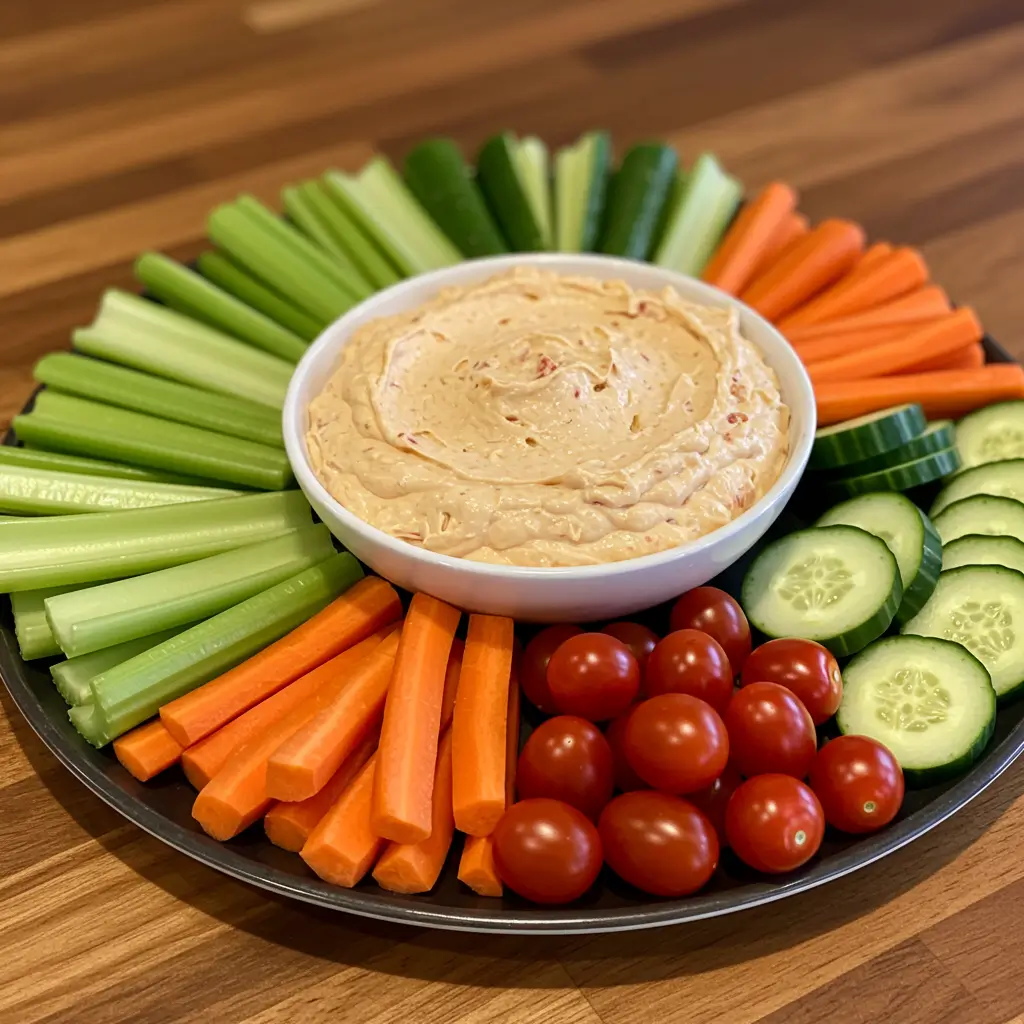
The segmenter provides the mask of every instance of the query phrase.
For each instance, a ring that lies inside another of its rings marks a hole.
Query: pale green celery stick
[[[48,600],[44,609],[52,630],[65,654],[71,658],[165,629],[204,619],[329,558],[334,552],[332,538],[326,527],[321,524],[303,528],[278,537],[178,566],[100,586],[88,592],[57,595]]]
[[[45,614],[44,602],[46,598],[74,590],[79,585],[72,585],[19,592],[10,595],[15,627],[15,632],[22,658],[26,660],[48,657],[60,654],[61,650],[51,630]]]
[[[0,530],[0,593],[12,592],[122,578],[189,562],[273,537],[312,523],[311,509],[300,491],[266,493],[154,508],[83,515],[40,517],[4,525]]]
[[[325,227],[361,270],[364,276],[378,288],[384,288],[401,280],[403,276],[387,258],[383,252],[342,205],[334,201],[325,185],[316,180],[303,183],[299,188],[311,208],[315,210]]]
[[[93,679],[91,683],[95,705],[111,740],[157,713],[160,707],[240,663],[307,620],[363,576],[361,568],[354,557],[344,552],[264,591]]]
[[[582,191],[585,186],[582,169],[585,162],[580,141],[572,145],[564,147],[557,152],[554,163],[554,189],[555,195],[554,244],[557,251],[566,252],[579,252],[581,248],[583,205]]]
[[[46,389],[38,395],[32,412],[16,416],[12,424],[18,437],[28,442],[68,453],[123,460],[253,488],[280,489],[287,487],[293,480],[286,454],[281,449],[77,398]]]
[[[75,347],[91,355],[221,394],[241,397],[280,410],[294,368],[291,364],[158,304],[116,289],[110,289],[104,294],[99,313],[91,326],[74,334]]]
[[[148,482],[191,484],[202,486],[209,484],[206,480],[113,462],[77,457],[30,447],[19,447],[0,445],[0,466],[13,466]],[[46,356],[42,362],[52,357]]]
[[[520,179],[546,247],[551,248],[553,240],[552,220],[553,222],[550,177],[550,165],[548,149],[543,141],[535,136],[527,136],[517,141],[516,160]]]
[[[283,442],[280,413],[270,407],[244,399],[214,393],[72,353],[59,352],[46,355],[37,363],[33,371],[35,379],[54,390],[263,444],[283,449]]]
[[[214,209],[208,218],[207,227],[209,238],[233,259],[307,313],[327,323],[337,318],[356,302],[351,294],[296,255],[290,247],[279,243],[256,223],[251,216],[234,204],[226,204]]]
[[[146,252],[135,263],[135,276],[154,295],[169,306],[294,364],[300,360],[307,347],[305,341],[294,333],[181,264],[159,253]]]
[[[315,318],[292,304],[221,254],[212,250],[199,254],[197,265],[201,274],[224,290],[294,333],[307,342],[314,341],[329,321]]]
[[[101,748],[110,743],[117,736],[112,734],[94,704],[83,704],[69,708],[68,716],[77,732],[94,747]]]
[[[50,669],[51,676],[58,691],[68,704],[74,706],[91,704],[93,700],[91,686],[91,680],[100,674],[182,632],[182,626],[139,638],[76,657],[62,660],[53,664]]]
[[[696,160],[687,179],[684,191],[673,214],[654,258],[653,262],[696,277],[701,273],[730,222],[742,197],[742,187],[738,181],[725,173],[712,154],[704,153]]]

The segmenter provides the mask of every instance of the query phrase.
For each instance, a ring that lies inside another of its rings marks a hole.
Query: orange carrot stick
[[[861,227],[848,221],[832,219],[823,222],[795,244],[772,266],[748,286],[739,298],[769,320],[776,321],[799,307],[850,270],[861,255],[864,245],[864,233]]]
[[[828,425],[901,404],[915,402],[921,404],[928,418],[957,418],[980,407],[1000,401],[1024,398],[1024,368],[1016,363],[989,364],[974,370],[945,370],[861,380],[824,382],[815,385],[819,425]]]
[[[233,752],[223,767],[200,792],[193,806],[192,814],[208,834],[217,839],[226,840],[238,834],[261,816],[269,806],[270,800],[266,784],[268,759],[282,743],[331,702],[348,683],[352,668],[347,666],[345,671],[335,671],[314,692],[311,696],[278,721]],[[367,657],[389,654],[393,657],[398,645],[398,636],[393,634],[376,647]]]
[[[808,373],[813,383],[883,376],[903,371],[926,358],[936,358],[950,355],[979,341],[983,337],[984,331],[973,310],[965,306],[935,324],[927,325],[896,339],[830,359],[808,364]]]
[[[455,821],[458,828],[469,835],[488,836],[505,810],[505,762],[508,704],[515,624],[511,618],[485,615],[470,615],[465,652],[453,724],[453,793]]]
[[[146,781],[178,762],[183,749],[157,718],[136,728],[114,740],[113,747],[117,759],[137,780]]]
[[[769,242],[754,268],[753,274],[750,280],[754,280],[785,255],[796,243],[810,232],[810,227],[808,218],[801,214],[794,212],[787,217]]]
[[[828,360],[854,352],[862,351],[882,343],[906,337],[923,326],[938,323],[942,317],[929,321],[915,324],[882,326],[861,331],[821,337],[807,342],[793,343],[793,348],[806,365]]]
[[[377,767],[374,776],[373,827],[381,837],[397,842],[414,843],[428,837],[431,826],[431,803],[445,674],[453,639],[461,616],[460,611],[422,592],[413,596],[407,615],[386,704]]]
[[[182,746],[190,746],[309,671],[401,617],[401,604],[397,593],[391,585],[379,577],[366,577],[298,628],[225,674],[161,708],[161,720]]]
[[[765,187],[754,200],[747,204],[736,218],[702,275],[703,280],[733,295],[738,294],[752,280],[759,262],[775,236],[795,209],[797,201],[796,192],[788,185],[774,181]]]
[[[962,370],[975,369],[985,364],[985,356],[982,344],[978,342],[963,349],[952,355],[941,358],[930,358],[907,368],[904,372],[909,373],[916,373],[937,370]]]

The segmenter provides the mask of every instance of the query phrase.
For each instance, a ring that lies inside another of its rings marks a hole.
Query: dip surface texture
[[[368,322],[345,344],[337,370],[310,406],[307,445],[313,470],[331,494],[352,513],[393,536],[437,552],[488,562],[547,567],[605,563],[670,549],[727,524],[764,494],[780,475],[788,452],[789,411],[781,399],[775,375],[756,348],[741,336],[734,312],[687,303],[670,287],[659,293],[631,289],[627,284],[524,268],[469,287],[449,289],[413,311]]]

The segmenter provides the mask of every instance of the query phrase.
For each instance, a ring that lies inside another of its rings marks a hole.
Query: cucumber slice
[[[508,248],[457,145],[451,139],[432,139],[419,144],[406,157],[404,172],[406,182],[412,192],[445,233],[465,255],[472,257],[486,256],[507,252]]]
[[[839,656],[851,655],[881,635],[891,624],[902,597],[902,585],[897,561],[884,541],[857,527],[836,524],[797,532],[766,546],[749,566],[742,584],[741,603],[753,625],[768,637],[798,637],[817,640]]]
[[[645,261],[651,253],[664,208],[675,182],[678,159],[675,150],[665,145],[652,143],[636,145],[627,152],[611,184],[600,248],[600,252]]]
[[[929,455],[955,446],[955,428],[951,420],[942,420],[930,423],[922,434],[908,442],[894,449],[860,461],[842,466],[830,471],[821,471],[830,480],[862,476],[923,458]]]
[[[944,546],[942,553],[942,571],[967,565],[999,565],[1024,572],[1024,542],[1009,536],[988,536],[976,534],[968,534]]]
[[[957,446],[960,450],[964,468],[997,461],[1024,458],[1024,401],[1007,401],[988,406],[967,415],[957,424],[956,431]]]
[[[933,504],[930,513],[933,517],[954,502],[980,494],[1013,498],[1024,502],[1024,458],[987,463],[965,470],[940,491]]]
[[[940,479],[956,471],[961,463],[957,449],[950,448],[906,463],[861,476],[847,477],[831,481],[824,486],[826,495],[837,498],[880,491],[905,491]]]
[[[884,541],[896,557],[903,588],[903,596],[896,614],[897,621],[907,621],[917,613],[934,591],[943,563],[942,542],[934,527],[917,506],[902,494],[890,492],[861,495],[836,506],[820,518],[816,526],[849,525],[863,529]]]
[[[1024,542],[1024,503],[1011,498],[983,495],[978,495],[952,503],[931,519],[945,546],[966,535],[1009,536]]]
[[[842,734],[868,736],[888,747],[902,767],[907,785],[919,787],[935,784],[966,771],[985,749],[995,728],[996,698],[986,667],[965,648],[951,641],[913,636],[898,636],[875,642],[850,661],[843,671],[844,691],[836,722]]]
[[[559,151],[555,161],[555,213],[554,217],[555,247],[560,251],[568,252],[591,251],[597,243],[607,191],[611,157],[610,141],[606,132],[590,132],[581,137],[576,143]]]
[[[808,464],[809,468],[830,469],[858,462],[898,448],[923,433],[927,425],[922,408],[915,403],[890,408],[818,429]]]
[[[553,241],[553,219],[550,164],[549,152],[545,143],[536,136],[527,136],[520,140],[517,149],[517,160],[520,179],[523,184],[535,221],[540,229],[545,248],[551,249]]]
[[[522,166],[519,155],[519,142],[512,133],[506,132],[490,139],[480,150],[477,160],[477,181],[491,211],[502,228],[505,237],[515,251],[544,251],[547,247],[544,230],[535,213],[527,186],[522,176]]]
[[[984,664],[990,674],[998,701],[1003,702],[1016,695],[1024,684],[1024,574],[1005,566],[964,566],[943,572],[932,596],[919,613],[902,627],[901,633],[938,637],[960,643]]]

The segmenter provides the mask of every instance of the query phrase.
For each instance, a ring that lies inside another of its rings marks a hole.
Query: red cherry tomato
[[[651,698],[637,705],[630,714],[625,727],[624,748],[629,764],[643,780],[655,788],[674,794],[693,793],[710,786],[725,769],[729,755],[729,739],[721,718],[706,702],[687,694],[668,693]]]
[[[572,902],[588,890],[600,872],[603,856],[600,837],[594,824],[581,812],[565,803],[550,799],[530,799],[513,804],[504,814],[492,834],[495,863],[499,876],[508,887],[521,896],[536,903],[555,904]]]
[[[726,808],[733,792],[743,783],[742,777],[732,764],[729,764],[719,778],[709,787],[692,794],[687,797],[711,822],[717,833],[720,846],[724,847],[728,845],[725,829],[725,820]]]
[[[762,872],[781,873],[795,869],[808,861],[819,849],[824,834],[824,817],[820,803],[814,793],[807,785],[789,775],[769,774],[749,779],[735,791],[728,804],[726,812],[726,833],[732,849],[746,864]]]
[[[848,833],[861,834],[874,831],[889,823],[900,810],[904,794],[904,779],[901,767],[887,747],[868,737],[849,735],[830,740],[818,753],[810,771],[810,784],[821,804],[826,821],[834,827]]]
[[[706,884],[716,868],[719,854],[719,842],[712,823],[691,803],[674,796],[648,789],[617,796],[602,812],[598,826],[606,863],[621,878],[645,892],[658,896],[677,897],[695,892]]]
[[[640,672],[637,660],[623,642],[603,633],[582,633],[566,640],[552,655],[548,665],[548,687],[556,708],[563,714],[575,715],[593,721],[610,720],[626,709],[636,697],[639,689]]]
[[[619,715],[606,727],[605,736],[611,750],[613,761],[615,788],[623,793],[648,788],[647,784],[634,771],[627,760],[624,747],[626,722],[633,709],[632,706]]]
[[[614,637],[627,646],[637,661],[643,677],[648,658],[659,640],[657,634],[647,627],[637,622],[615,622],[603,627],[602,632]]]
[[[714,587],[699,587],[681,595],[671,610],[670,625],[672,630],[695,629],[710,635],[721,645],[730,661],[734,676],[738,675],[752,647],[749,624],[740,606],[730,595]]]
[[[822,724],[837,712],[842,696],[842,678],[836,658],[825,647],[813,641],[794,638],[782,638],[769,641],[754,650],[743,664],[741,686],[764,681],[777,683],[791,690],[806,707],[816,725]]]
[[[581,634],[583,630],[577,626],[569,624],[560,624],[548,627],[540,631],[526,644],[519,662],[519,673],[522,692],[531,703],[546,714],[554,714],[558,712],[547,684],[547,670],[550,659],[556,649],[570,637]]]
[[[517,765],[516,786],[521,799],[544,797],[560,800],[578,809],[595,821],[612,797],[614,782],[613,754],[606,738],[596,726],[584,719],[572,716],[558,716],[545,721],[533,731],[520,754]]]
[[[682,629],[669,634],[656,645],[648,660],[644,686],[647,694],[653,696],[668,692],[687,693],[706,701],[722,715],[728,705],[733,693],[733,675],[729,660],[720,644],[707,634],[693,629]]]
[[[809,772],[817,750],[816,734],[810,714],[790,690],[775,683],[763,682],[752,684],[737,691],[725,712],[724,721],[729,734],[731,761],[741,774],[748,777],[764,774],[779,773],[803,779]]]

